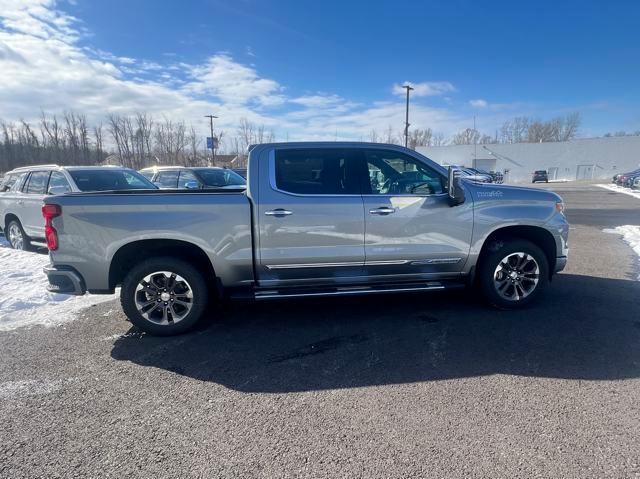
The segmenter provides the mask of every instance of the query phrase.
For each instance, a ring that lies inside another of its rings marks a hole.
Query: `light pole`
[[[405,145],[403,146],[407,147],[408,145],[408,130],[410,125],[409,122],[409,99],[410,91],[415,89],[408,84],[401,87],[406,89],[406,109],[405,130],[404,134],[405,138]]]
[[[213,130],[213,119],[217,119],[219,117],[212,115],[206,115],[204,116],[210,119],[211,144],[212,156],[212,165],[210,166],[215,166],[215,146]]]

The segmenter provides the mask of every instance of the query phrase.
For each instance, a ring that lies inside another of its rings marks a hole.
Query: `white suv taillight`
[[[50,251],[54,251],[58,249],[58,238],[56,229],[53,227],[52,222],[53,218],[60,216],[62,214],[62,210],[60,205],[52,204],[44,204],[42,208],[42,213],[45,220],[45,234],[47,246]]]

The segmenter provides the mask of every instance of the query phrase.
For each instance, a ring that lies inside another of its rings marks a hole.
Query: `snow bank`
[[[630,225],[626,225],[624,226],[620,226],[613,229],[605,229],[604,232],[609,233],[613,233],[622,235],[624,241],[628,243],[639,257],[640,260],[640,226]],[[639,274],[638,280],[640,280],[640,276]]]
[[[49,326],[57,325],[75,319],[79,311],[94,304],[114,299],[116,295],[95,295],[73,296],[46,292],[47,279],[42,270],[45,265],[49,263],[48,256],[36,253],[19,251],[9,248],[5,238],[0,235],[0,331],[7,331],[21,327],[39,324]]]
[[[640,190],[631,190],[631,189],[612,184],[596,184],[596,186],[613,191],[631,196],[640,199]]]

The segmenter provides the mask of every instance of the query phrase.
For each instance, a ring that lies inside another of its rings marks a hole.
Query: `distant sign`
[[[218,147],[218,139],[215,137],[207,137],[207,148],[212,149],[214,149]]]

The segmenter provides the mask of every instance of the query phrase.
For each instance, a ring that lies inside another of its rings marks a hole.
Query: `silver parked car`
[[[501,308],[518,308],[535,301],[547,286],[553,274],[563,269],[567,261],[569,229],[561,197],[551,191],[476,182],[445,168],[416,152],[399,146],[364,143],[316,142],[254,145],[250,150],[248,188],[144,191],[138,194],[88,193],[62,195],[44,199],[51,265],[46,268],[50,291],[75,294],[110,293],[121,284],[121,305],[132,323],[148,333],[163,335],[176,334],[190,329],[204,315],[208,303],[223,297],[265,299],[331,296],[438,290],[476,284],[489,302]]]
[[[157,189],[154,185],[136,171],[121,167],[91,167],[75,166],[63,167],[55,165],[40,165],[18,168],[9,172],[5,176],[11,183],[7,190],[0,194],[0,226],[11,246],[16,249],[25,250],[29,249],[32,243],[45,243],[45,224],[41,210],[44,198],[51,195],[56,195],[72,192],[140,189]]]
[[[235,189],[246,186],[246,180],[233,170],[219,167],[193,167],[171,166],[163,166],[159,167],[152,167],[141,170],[139,172],[161,189],[202,189],[223,188]]]

